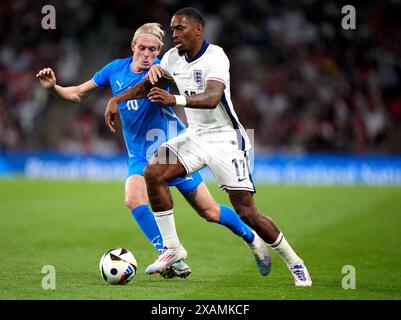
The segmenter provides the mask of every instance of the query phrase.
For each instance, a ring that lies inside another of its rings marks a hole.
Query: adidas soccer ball
[[[122,285],[127,283],[131,281],[134,277],[136,273],[137,267],[137,262],[133,254],[129,250],[122,248],[116,248],[108,251],[101,257],[99,265],[100,273],[103,279],[110,284],[117,285]]]

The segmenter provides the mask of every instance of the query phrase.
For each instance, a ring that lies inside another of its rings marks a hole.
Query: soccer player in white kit
[[[160,273],[176,261],[186,258],[187,254],[179,242],[169,241],[171,233],[175,233],[173,213],[173,203],[167,182],[173,178],[183,176],[208,166],[217,179],[220,188],[227,191],[233,207],[242,220],[250,226],[286,263],[294,279],[296,286],[312,286],[312,281],[303,260],[296,254],[272,220],[257,210],[253,197],[255,189],[249,167],[248,151],[251,147],[247,134],[239,121],[230,98],[230,84],[229,61],[223,49],[206,41],[203,34],[205,23],[202,15],[196,8],[185,8],[177,11],[171,21],[174,46],[163,57],[159,66],[152,67],[148,75],[149,79],[110,100],[105,113],[106,124],[112,128],[117,102],[145,97],[147,92],[152,102],[162,103],[167,106],[184,106],[189,126],[185,132],[161,145],[159,149],[145,169],[145,176],[150,202],[155,216],[164,217],[157,221],[164,240],[168,248],[146,271],[148,274]],[[162,88],[173,79],[181,95],[173,95]]]

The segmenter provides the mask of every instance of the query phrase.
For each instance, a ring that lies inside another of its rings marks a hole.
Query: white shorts
[[[249,169],[250,165],[246,152],[239,149],[238,144],[233,138],[233,134],[217,134],[213,135],[209,134],[204,136],[196,134],[188,130],[176,137],[169,140],[161,145],[175,153],[182,164],[185,168],[188,174],[200,170],[207,165],[217,179],[220,189],[227,190],[244,190],[256,192]]]

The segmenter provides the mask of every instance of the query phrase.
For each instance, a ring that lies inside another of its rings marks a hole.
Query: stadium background
[[[295,163],[308,153],[365,154],[399,154],[401,150],[401,108],[400,23],[397,17],[399,6],[398,1],[370,2],[355,2],[357,30],[344,30],[341,26],[341,3],[337,1],[320,2],[316,1],[203,1],[191,3],[205,13],[207,24],[206,35],[210,42],[222,45],[231,60],[231,79],[232,95],[238,115],[246,128],[255,130],[254,151],[263,153],[278,163],[276,171],[264,165],[266,158],[262,159],[254,176],[269,182],[291,182],[294,168],[288,168],[288,163]],[[81,177],[89,174],[87,169],[92,167],[92,172],[119,171],[113,176],[124,177],[121,158],[105,171],[103,162],[70,168],[70,173],[63,173],[49,164],[47,154],[38,159],[30,157],[16,157],[12,151],[52,151],[71,156],[57,161],[71,163],[73,154],[111,157],[125,152],[121,133],[116,137],[108,133],[103,123],[104,106],[110,94],[110,90],[102,90],[86,99],[78,106],[59,100],[45,92],[33,75],[43,67],[49,66],[55,69],[58,83],[65,86],[83,83],[107,62],[117,57],[125,57],[131,54],[129,44],[135,28],[148,21],[159,21],[167,32],[165,49],[172,47],[168,26],[171,14],[185,2],[175,1],[112,1],[105,4],[95,1],[52,1],[56,9],[56,30],[45,30],[41,28],[43,2],[17,1],[2,1],[1,9],[0,102],[0,149],[4,154],[0,174],[7,171],[24,172],[30,176],[63,177],[77,171]],[[337,182],[329,176],[348,175],[350,167],[359,169],[352,173],[351,182],[401,184],[400,158],[384,163],[376,178],[370,179],[370,172],[361,172],[366,168],[376,168],[375,159],[356,162],[352,159],[345,159],[342,172],[325,165],[326,158],[311,158],[296,172],[294,182],[319,182],[315,175],[327,177],[327,183]],[[277,154],[298,155],[289,159],[276,157]],[[315,166],[315,171],[307,172],[308,166]]]
[[[295,223],[296,217],[283,218],[300,207],[296,197],[305,198],[305,212],[327,213],[326,219],[306,213],[304,218],[322,222],[328,228],[331,208],[323,206],[333,194],[342,195],[334,205],[343,209],[342,218],[349,214],[346,203],[356,210],[354,201],[360,200],[362,208],[378,211],[392,223],[375,227],[385,233],[395,250],[400,242],[398,233],[386,228],[399,226],[400,187],[327,189],[319,187],[304,188],[304,184],[342,184],[401,185],[401,40],[400,1],[282,1],[247,0],[243,1],[180,1],[172,0],[150,1],[20,1],[2,0],[0,6],[0,167],[0,211],[3,222],[3,245],[9,241],[7,234],[20,234],[20,224],[10,218],[9,210],[25,210],[22,202],[48,196],[35,204],[38,210],[55,202],[67,207],[64,217],[56,208],[50,209],[60,213],[56,222],[48,212],[41,218],[61,224],[71,211],[86,211],[86,220],[91,221],[92,206],[71,207],[71,197],[96,189],[111,202],[122,203],[106,210],[124,211],[122,200],[122,181],[126,173],[124,143],[120,132],[115,136],[106,131],[103,121],[103,112],[111,91],[100,90],[86,98],[78,105],[57,99],[43,89],[35,77],[36,72],[45,66],[55,69],[58,84],[65,86],[79,84],[91,78],[93,74],[110,60],[131,55],[130,42],[134,32],[141,24],[153,21],[161,23],[166,31],[165,49],[171,47],[169,24],[172,13],[183,6],[196,6],[206,17],[206,39],[223,47],[231,62],[231,86],[234,105],[241,121],[247,129],[254,129],[255,163],[255,179],[257,183],[268,182],[270,186],[261,185],[258,192],[263,207],[283,212],[281,222],[301,247],[311,245],[312,241],[303,242]],[[45,30],[41,28],[42,6],[50,4],[56,8],[56,30]],[[344,4],[353,4],[356,10],[356,30],[343,30],[341,9]],[[39,281],[35,290],[42,292],[8,293],[4,283],[1,298],[48,298],[39,288]],[[116,179],[120,182],[84,184],[60,181],[82,178],[107,180]],[[388,292],[385,283],[380,297],[401,298],[400,291],[393,288]],[[342,291],[336,295],[306,295],[306,298],[342,297]],[[387,207],[384,211],[373,204],[376,195]],[[293,183],[302,185],[287,189],[275,183]],[[133,225],[127,218],[127,238],[131,238]],[[295,207],[283,207],[283,200],[293,199]],[[58,198],[54,190],[64,194],[69,200]],[[77,198],[76,203],[90,202],[88,198]],[[273,298],[282,298],[279,287]],[[45,182],[43,178],[60,179],[54,182]],[[201,298],[215,298],[207,292]],[[225,197],[212,187],[217,197]],[[99,240],[106,250],[108,244],[103,240]],[[287,292],[288,297],[303,298]],[[361,216],[365,223],[369,223],[369,218]],[[316,204],[317,198],[321,198],[323,204]],[[372,231],[365,227],[366,237]],[[361,297],[376,298],[366,293]],[[31,219],[41,219],[39,213]],[[91,204],[98,198],[94,193]]]

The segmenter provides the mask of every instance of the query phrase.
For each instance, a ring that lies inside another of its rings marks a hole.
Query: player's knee
[[[142,205],[147,204],[143,199],[135,198],[125,198],[124,201],[125,206],[131,211],[138,207]]]
[[[206,209],[205,208],[201,214],[201,216],[209,222],[215,222],[215,223],[219,222],[220,216],[220,211],[218,206],[216,207],[210,207]]]
[[[219,221],[219,216],[211,214],[209,214],[204,218],[209,222],[218,223]]]

